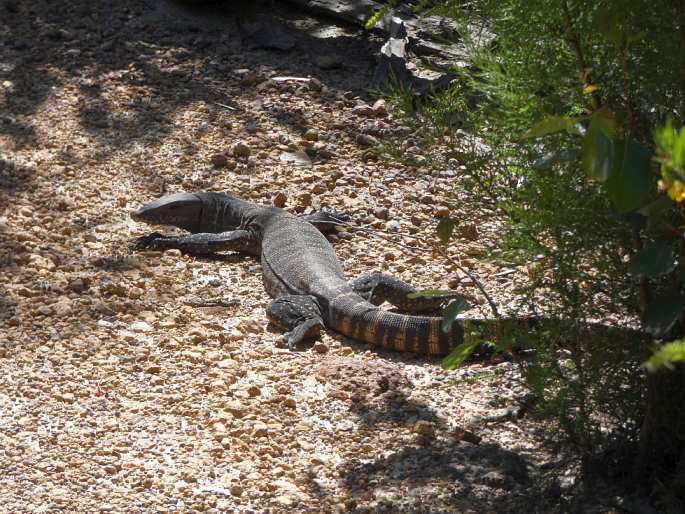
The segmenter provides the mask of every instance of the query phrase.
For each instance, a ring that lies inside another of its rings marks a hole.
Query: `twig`
[[[219,102],[214,102],[214,104],[227,109],[230,110],[234,111],[239,110],[235,107],[229,106],[230,105],[223,104]]]
[[[577,62],[584,82],[583,86],[586,87],[593,83],[589,73],[579,37],[577,33],[574,29],[568,4],[565,0],[562,5],[564,15],[564,19],[569,39],[576,55]],[[594,111],[598,110],[601,106],[601,101],[597,92],[593,91],[591,94],[592,102],[592,107]]]

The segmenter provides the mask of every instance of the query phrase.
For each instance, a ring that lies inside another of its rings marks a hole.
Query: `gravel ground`
[[[348,276],[383,269],[420,287],[455,287],[473,298],[473,315],[489,315],[476,288],[437,253],[406,249],[433,240],[437,218],[449,214],[463,220],[459,242],[449,254],[482,279],[498,301],[506,305],[523,273],[491,258],[498,228],[495,216],[454,186],[459,166],[429,173],[399,164],[384,167],[368,153],[375,140],[398,136],[409,153],[417,138],[395,121],[385,105],[365,96],[363,89],[373,72],[373,53],[380,43],[354,30],[283,11],[270,21],[266,37],[258,18],[241,31],[222,12],[188,12],[175,5],[132,0],[119,2],[6,0],[0,3],[0,512],[331,512],[482,513],[557,512],[571,481],[541,480],[568,472],[535,435],[545,427],[527,418],[487,422],[485,417],[506,413],[526,396],[513,365],[494,359],[445,374],[435,359],[377,351],[329,332],[316,343],[292,352],[279,347],[279,333],[267,325],[260,267],[254,259],[232,255],[203,260],[174,252],[129,254],[130,241],[150,230],[130,220],[129,211],[165,193],[200,190],[225,191],[301,213],[328,207],[351,214],[354,224],[371,230],[340,232],[333,242]],[[220,298],[230,306],[196,307],[193,301]]]

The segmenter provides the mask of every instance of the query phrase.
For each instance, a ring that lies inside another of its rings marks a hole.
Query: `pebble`
[[[299,166],[308,167],[312,166],[312,162],[310,157],[303,151],[297,151],[293,152],[284,152],[280,154],[279,160],[283,162],[290,163]]]
[[[383,99],[379,99],[373,104],[372,108],[373,112],[378,116],[383,116],[387,115],[387,102]]]
[[[445,218],[449,216],[450,214],[450,209],[446,207],[442,206],[440,206],[435,208],[433,212],[435,217],[438,218]]]
[[[325,184],[321,182],[316,182],[312,187],[311,193],[316,194],[321,194],[327,191],[328,189]]]
[[[395,232],[400,230],[401,226],[401,224],[394,220],[392,220],[387,222],[385,226],[386,230]]]
[[[308,141],[315,142],[319,140],[319,134],[317,130],[313,129],[308,129],[304,134],[304,139]]]
[[[226,154],[222,153],[220,153],[212,155],[211,160],[212,165],[217,168],[225,167],[228,163],[228,158]]]
[[[246,413],[245,407],[240,403],[236,401],[230,401],[225,404],[224,409],[232,414],[236,418],[242,418]]]
[[[388,220],[389,216],[389,209],[388,209],[384,207],[381,207],[374,209],[374,216],[379,219],[382,220]]]
[[[466,239],[470,241],[479,241],[479,236],[478,225],[470,223],[468,224],[464,224],[459,227],[458,231],[461,238]]]
[[[306,193],[301,193],[298,197],[299,202],[302,206],[306,207],[311,205],[312,199],[312,194],[310,193],[304,192]]]
[[[365,103],[362,103],[357,105],[351,109],[352,114],[359,116],[372,116],[376,114],[376,112],[373,107]]]
[[[233,156],[246,158],[249,157],[251,153],[251,149],[246,143],[242,142],[238,142],[233,145],[231,152]]]
[[[366,134],[358,134],[355,139],[357,144],[363,147],[369,147],[378,145],[379,141],[373,136]]]
[[[414,424],[413,429],[414,432],[421,435],[430,436],[434,435],[435,431],[435,424],[429,421],[425,420],[419,420]]]
[[[324,343],[320,341],[316,341],[312,348],[316,353],[323,354],[328,352],[329,350],[329,346]]]
[[[138,321],[133,323],[128,327],[131,331],[139,333],[148,333],[153,331],[153,327],[148,323],[144,321]]]

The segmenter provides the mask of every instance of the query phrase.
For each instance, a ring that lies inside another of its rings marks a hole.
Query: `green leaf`
[[[671,246],[663,243],[654,243],[643,249],[632,258],[627,271],[632,275],[636,276],[655,277],[669,273],[675,268],[676,264],[674,251]]]
[[[443,244],[447,244],[451,237],[456,226],[456,222],[453,218],[445,217],[440,220],[437,226],[437,234],[440,240]]]
[[[448,333],[451,329],[452,325],[459,313],[465,310],[469,305],[465,298],[462,297],[457,299],[449,304],[443,311],[442,317],[441,328],[444,333]]]
[[[591,121],[582,142],[581,151],[582,166],[585,171],[587,176],[600,182],[606,181],[611,172],[614,153],[613,132],[613,128],[608,120],[599,116],[594,116]]]
[[[473,352],[479,344],[479,342],[465,342],[454,348],[451,353],[442,360],[441,365],[442,369],[447,370],[453,370],[463,363]]]
[[[453,297],[456,293],[452,290],[428,289],[423,290],[407,294],[407,298],[412,299],[427,297],[433,297],[448,296]]]
[[[667,333],[680,318],[685,308],[685,297],[681,294],[675,294],[669,296],[658,298],[651,302],[645,310],[642,320],[645,331],[650,334],[656,337],[660,337]]]
[[[663,366],[671,369],[673,363],[681,362],[685,362],[685,340],[676,340],[661,346],[648,360],[645,364],[645,367],[651,372],[655,372]]]
[[[651,171],[651,151],[633,140],[615,141],[614,146],[613,164],[609,178],[606,182],[608,195],[619,212],[627,212],[642,206],[655,184],[655,176]]]
[[[574,118],[563,116],[550,116],[537,123],[521,137],[524,139],[535,138],[558,132],[565,130],[570,130],[575,124],[579,122],[579,118]]]

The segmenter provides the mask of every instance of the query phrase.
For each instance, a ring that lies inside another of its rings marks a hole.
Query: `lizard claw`
[[[317,318],[311,318],[306,320],[291,331],[284,334],[282,338],[285,345],[289,350],[294,350],[297,344],[303,340],[312,338],[318,336],[324,327],[323,322]]]
[[[139,251],[149,249],[157,249],[159,245],[159,241],[164,239],[164,235],[154,232],[146,236],[142,236],[135,240],[131,247],[131,251]]]

